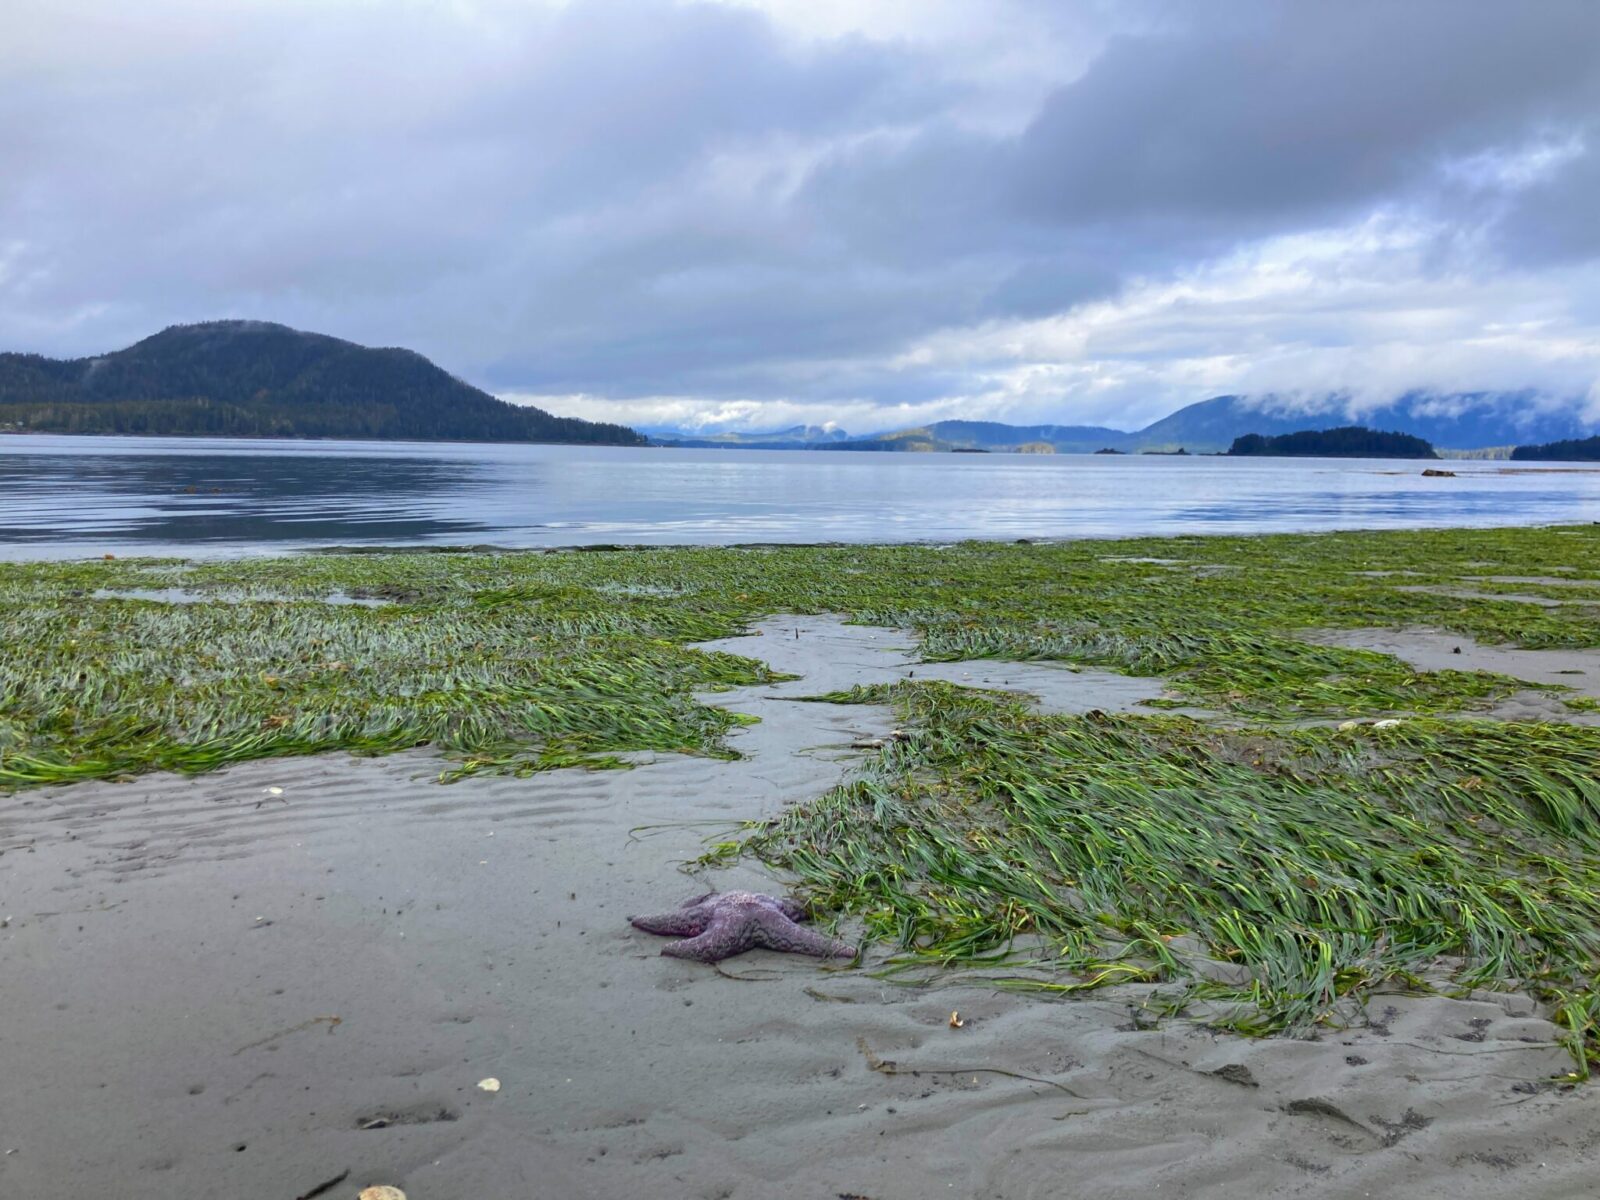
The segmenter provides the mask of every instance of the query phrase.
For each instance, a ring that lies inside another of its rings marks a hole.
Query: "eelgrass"
[[[1584,1071],[1600,1050],[1596,975],[1600,962],[1600,730],[1492,722],[1406,721],[1390,728],[1226,729],[1182,718],[1035,716],[1012,698],[910,682],[832,699],[892,700],[915,735],[854,780],[756,830],[744,848],[797,875],[819,905],[863,916],[870,935],[897,948],[896,968],[979,971],[1005,986],[1064,992],[1128,982],[1177,984],[1160,1003],[1174,1011],[1204,1000],[1213,1023],[1255,1034],[1348,1019],[1374,987],[1521,988],[1549,1003]],[[1218,982],[1218,965],[1239,967],[1232,982]]]
[[[335,608],[314,604],[163,605],[133,602],[96,602],[67,608],[24,607],[5,618],[6,634],[15,639],[0,693],[0,782],[16,784],[111,776],[155,768],[194,772],[249,758],[337,749],[377,753],[430,743],[479,765],[539,769],[588,761],[615,750],[717,752],[720,735],[739,719],[732,713],[691,701],[688,689],[758,682],[770,676],[760,665],[723,655],[699,654],[622,628],[598,634],[583,621],[542,620],[517,608],[433,613]],[[16,664],[22,645],[30,662]]]
[[[148,770],[201,771],[251,758],[339,749],[375,754],[430,743],[454,759],[453,773],[624,765],[631,749],[717,754],[737,715],[697,702],[692,693],[771,678],[759,663],[690,649],[778,611],[827,611],[916,632],[926,658],[1049,658],[1167,678],[1168,700],[1213,708],[1232,726],[1159,717],[1041,718],[990,694],[921,685],[882,693],[918,731],[845,786],[758,831],[746,847],[793,871],[823,904],[864,914],[870,934],[898,946],[901,969],[986,971],[1003,986],[1069,991],[1136,981],[1162,990],[1161,1006],[1202,1006],[1215,1022],[1255,1033],[1347,1018],[1376,986],[1522,987],[1551,1004],[1585,1073],[1600,1044],[1599,733],[1587,728],[1464,720],[1526,684],[1481,672],[1418,672],[1389,656],[1307,643],[1306,630],[1427,625],[1492,642],[1551,647],[1600,646],[1600,529],[1580,528],[1079,542],[1058,546],[846,547],[639,550],[622,554],[344,554],[229,562],[6,563],[0,566],[0,788],[121,776]],[[173,605],[95,592],[181,587],[219,602]],[[1311,720],[1406,715],[1392,730],[1295,728]],[[327,605],[333,595],[382,598],[382,609]],[[1574,715],[1595,706],[1570,695]]]
[[[687,643],[736,633],[762,614],[783,611],[829,612],[917,631],[926,658],[1045,658],[1167,677],[1170,703],[1194,703],[1242,718],[1275,721],[1483,711],[1524,684],[1480,672],[1419,673],[1386,655],[1307,643],[1307,629],[1425,624],[1492,641],[1547,647],[1600,645],[1600,606],[1565,602],[1557,607],[1415,590],[1419,585],[1538,588],[1558,599],[1600,591],[1600,528],[1452,531],[935,547],[687,548],[606,553],[345,554],[199,563],[170,560],[0,564],[0,786],[111,776],[155,768],[201,770],[244,758],[341,748],[375,753],[429,742],[457,755],[468,769],[531,770],[579,762],[617,766],[616,754],[643,749],[718,753],[731,716],[693,701],[692,691],[764,679],[759,665],[691,652]],[[176,587],[231,603],[167,604],[95,593]],[[390,601],[372,610],[320,603],[335,594]],[[1559,577],[1560,586],[1494,580]]]
[[[0,563],[0,789],[169,769],[199,772],[241,759],[342,749],[375,754],[428,743],[445,751],[456,773],[624,765],[633,750],[719,754],[737,715],[697,702],[693,693],[771,678],[759,663],[690,649],[776,611],[827,612],[915,631],[926,658],[1042,658],[1164,677],[1168,704],[1199,704],[1220,714],[1216,725],[1167,717],[1039,718],[1000,698],[942,687],[903,687],[890,696],[918,731],[846,786],[762,829],[747,847],[794,871],[822,903],[864,914],[871,934],[897,945],[907,969],[983,969],[1007,986],[1072,990],[1136,980],[1163,989],[1166,1006],[1205,1005],[1217,1022],[1257,1033],[1345,1018],[1378,985],[1524,988],[1552,1004],[1584,1069],[1596,1053],[1600,924],[1596,730],[1469,719],[1527,684],[1478,671],[1421,673],[1390,656],[1309,643],[1308,630],[1424,625],[1483,640],[1549,648],[1600,647],[1600,527],[1136,540],[1037,545],[673,549],[602,553],[333,554],[231,562]],[[216,601],[177,605],[95,593],[179,587]],[[1391,730],[1304,728],[1308,722],[1404,716]],[[388,601],[372,610],[323,603],[337,594]],[[1568,693],[1575,716],[1594,706]]]

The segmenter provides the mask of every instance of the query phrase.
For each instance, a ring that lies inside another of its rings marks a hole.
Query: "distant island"
[[[1432,445],[1424,439],[1403,433],[1376,431],[1359,426],[1343,426],[1320,431],[1306,430],[1275,436],[1248,434],[1236,438],[1227,452],[1228,456],[1282,456],[1435,459],[1439,456]]]
[[[683,430],[641,427],[655,445],[678,448],[798,449],[803,448],[832,448],[835,444],[849,440],[849,435],[842,430],[830,427],[798,425],[786,429],[754,432],[728,432],[712,434],[701,434]]]
[[[1521,445],[1514,448],[1510,456],[1512,460],[1529,461],[1600,461],[1600,435],[1583,439],[1564,440],[1538,445]]]
[[[228,320],[173,326],[126,349],[91,358],[60,361],[33,354],[0,353],[0,431],[84,434],[542,442],[643,445],[646,439],[628,427],[557,417],[539,409],[509,404],[456,378],[412,350],[376,349],[267,322]]]
[[[1441,458],[1508,458],[1514,445],[1583,438],[1600,432],[1582,419],[1582,397],[1574,396],[1561,403],[1528,389],[1514,391],[1446,393],[1410,391],[1353,416],[1349,411],[1349,396],[1339,393],[1294,397],[1225,395],[1194,402],[1135,431],[1092,425],[1012,425],[997,421],[943,420],[909,428],[851,435],[834,426],[805,426],[754,433],[716,433],[670,428],[645,429],[656,444],[739,448],[947,453],[960,449],[985,449],[999,453],[1041,452],[1046,444],[1058,454],[1173,452],[1182,447],[1190,456],[1226,452],[1236,438],[1250,433],[1268,437],[1362,421],[1366,427],[1393,430],[1427,441]]]

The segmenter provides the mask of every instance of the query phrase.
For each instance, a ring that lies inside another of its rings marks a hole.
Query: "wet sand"
[[[1499,673],[1531,683],[1571,689],[1569,694],[1600,700],[1600,650],[1584,649],[1539,650],[1480,643],[1465,635],[1434,629],[1405,628],[1401,629],[1372,628],[1312,631],[1304,637],[1317,644],[1375,651],[1393,656],[1424,672],[1451,670]],[[1468,714],[1504,720],[1548,721],[1575,724],[1600,724],[1600,713],[1575,711],[1566,707],[1559,692],[1530,690],[1517,692],[1483,714]]]
[[[664,756],[632,770],[433,782],[442,763],[427,754],[268,760],[197,778],[161,776],[18,793],[0,811],[0,1196],[36,1200],[297,1197],[349,1170],[325,1196],[349,1200],[366,1184],[397,1184],[414,1200],[596,1197],[816,1198],[1242,1196],[1572,1197],[1591,1190],[1587,1158],[1600,1143],[1600,1088],[1553,1092],[1540,1082],[1571,1064],[1527,999],[1376,997],[1370,1026],[1304,1040],[1246,1041],[1178,1021],[1140,1030],[1115,993],[1055,1003],[968,986],[918,992],[805,959],[753,952],[715,969],[659,956],[660,940],[629,928],[627,914],[671,906],[703,887],[676,868],[718,830],[817,794],[862,757],[849,743],[890,731],[887,711],[782,699],[906,675],[1035,691],[1055,710],[1124,709],[1161,693],[1161,682],[1039,664],[915,664],[903,636],[806,618],[767,622],[762,636],[716,643],[805,677],[712,698],[762,721],[733,735],[740,762]],[[781,883],[747,864],[711,875],[711,886],[781,891]]]
[[[1582,607],[1600,607],[1600,600],[1590,599],[1578,596],[1562,599],[1530,594],[1512,593],[1497,593],[1461,587],[1445,587],[1418,585],[1398,586],[1395,591],[1437,595],[1451,598],[1506,603],[1519,603],[1548,608],[1557,608],[1566,605],[1576,605]],[[1568,586],[1572,581],[1554,581],[1556,586]]]

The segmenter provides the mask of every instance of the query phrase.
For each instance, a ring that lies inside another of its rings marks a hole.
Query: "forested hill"
[[[1516,446],[1510,456],[1513,460],[1528,461],[1600,461],[1600,435],[1583,439],[1563,440],[1545,444]]]
[[[540,409],[509,404],[455,378],[419,354],[405,349],[375,349],[262,321],[217,321],[169,328],[126,349],[93,358],[61,360],[16,353],[0,353],[0,430],[74,433],[559,442],[639,445],[645,440],[628,427],[554,416]]]
[[[1344,426],[1320,431],[1306,430],[1275,436],[1248,434],[1236,438],[1227,453],[1231,456],[1294,456],[1435,459],[1437,455],[1432,445],[1423,439],[1402,433],[1376,431],[1358,426]]]

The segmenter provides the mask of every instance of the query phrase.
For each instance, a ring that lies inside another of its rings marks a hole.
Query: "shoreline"
[[[354,444],[362,445],[475,446],[536,445],[666,450],[727,450],[801,452],[952,454],[993,454],[1007,456],[1081,458],[1108,455],[1131,457],[1244,458],[1302,459],[1316,461],[1392,461],[1425,463],[1435,461],[1501,463],[1511,461],[1526,463],[1546,462],[1561,467],[1596,470],[1600,467],[1582,467],[1595,459],[1512,459],[1511,451],[1522,447],[1511,445],[1473,448],[1435,447],[1433,458],[1399,454],[1360,455],[1354,454],[1249,453],[1233,455],[1228,449],[1196,450],[1179,449],[1040,451],[967,447],[933,448],[909,451],[885,445],[840,446],[828,443],[718,443],[713,440],[653,439],[650,434],[642,444],[610,441],[439,439],[335,437],[313,435],[113,432],[80,433],[34,429],[0,428],[0,438],[55,437],[84,438]],[[583,420],[553,415],[562,420]]]
[[[1536,1005],[1520,996],[1377,997],[1372,1027],[1331,1030],[1312,1040],[1221,1036],[1187,1020],[1142,1027],[1137,987],[1055,1004],[967,983],[931,990],[898,988],[863,971],[757,951],[714,968],[658,957],[659,940],[627,927],[626,913],[676,902],[702,886],[676,870],[716,829],[772,814],[829,786],[868,758],[849,743],[890,731],[885,709],[782,700],[928,670],[894,632],[791,616],[707,649],[759,654],[801,679],[707,698],[763,719],[733,735],[740,762],[660,756],[627,772],[564,771],[436,785],[431,754],[265,760],[186,779],[157,775],[18,794],[0,861],[10,927],[4,932],[8,1109],[0,1185],[41,1200],[108,1192],[134,1200],[299,1192],[350,1169],[336,1197],[382,1182],[430,1200],[499,1195],[790,1197],[1055,1194],[1064,1169],[1100,1195],[1352,1194],[1353,1189],[1421,1197],[1564,1196],[1582,1188],[1582,1143],[1596,1129],[1600,1089],[1543,1090],[1568,1060]],[[949,664],[941,672],[970,685],[1033,687],[1056,676],[1056,710],[1132,708],[1160,682],[991,662]],[[777,891],[773,877],[748,863],[713,872],[712,886]]]
[[[1573,530],[1600,526],[1600,518],[1586,523],[1539,521],[1458,525],[1370,526],[1238,533],[1210,530],[1142,536],[1118,533],[975,538],[933,538],[909,540],[638,542],[583,542],[518,546],[493,543],[300,544],[222,543],[213,548],[186,543],[185,553],[168,553],[159,543],[146,550],[139,544],[122,544],[108,538],[97,544],[117,548],[113,557],[126,561],[175,561],[217,564],[249,559],[313,556],[536,555],[710,551],[923,549],[936,550],[963,546],[1069,546],[1081,543],[1093,544],[1197,540],[1226,541],[1253,539],[1369,536],[1398,536],[1413,533]],[[87,551],[80,556],[11,557],[8,550],[32,543],[0,542],[0,564],[90,563],[106,559],[104,550]],[[1541,473],[1564,473],[1544,468]]]
[[[1224,1029],[1242,1014],[1225,992],[1251,974],[1205,926],[1214,909],[1141,911],[1161,875],[1139,865],[1132,890],[1108,875],[1100,905],[1130,905],[1111,944],[1055,944],[1021,923],[1005,969],[956,955],[929,987],[915,947],[1013,920],[1011,867],[1037,873],[1029,821],[999,821],[1003,796],[1050,796],[1062,823],[1143,803],[1148,820],[1214,831],[1191,880],[1261,885],[1305,846],[1281,840],[1300,802],[1376,856],[1432,827],[1438,850],[1471,850],[1478,807],[1508,829],[1500,865],[1465,857],[1418,886],[1498,886],[1559,845],[1577,886],[1600,872],[1592,814],[1578,805],[1563,830],[1521,803],[1520,783],[1592,758],[1600,687],[1600,533],[1584,528],[902,547],[699,548],[654,554],[322,555],[215,563],[0,564],[18,708],[0,773],[0,995],[12,1017],[0,1039],[0,1190],[30,1197],[297,1195],[350,1169],[333,1196],[391,1183],[418,1200],[514,1195],[749,1197],[1057,1196],[1065,1172],[1098,1196],[1383,1193],[1445,1198],[1576,1195],[1600,1121],[1600,1084],[1575,1082],[1571,1014],[1496,977],[1461,987],[1462,953],[1382,961],[1382,937],[1355,954],[1369,980],[1270,1038]],[[847,967],[757,951],[712,968],[668,959],[625,919],[708,889],[799,890],[852,938],[874,931],[864,962]],[[1051,980],[1086,987],[1095,960],[1138,966],[1120,981],[1080,994],[1024,993],[1041,950],[1062,954]],[[925,826],[953,847],[932,887],[894,839]],[[1300,858],[1289,885],[1308,896],[1354,889],[1339,863]],[[116,735],[133,713],[209,730],[208,741]],[[1386,833],[1336,803],[1389,780],[1365,802],[1405,816]],[[1062,866],[1045,899],[1072,914],[1082,872]],[[1224,838],[1236,794],[1262,818],[1240,843]],[[761,844],[798,835],[811,854],[793,868]],[[1437,773],[1460,753],[1479,755],[1483,779]],[[837,864],[858,861],[895,887],[862,886]],[[910,947],[891,936],[899,912],[921,914]],[[1177,842],[1155,861],[1177,870],[1201,853]],[[1558,891],[1540,902],[1563,920],[1585,915]],[[47,706],[71,693],[81,735]],[[1424,823],[1403,806],[1453,796]],[[1159,919],[1168,941],[1127,931]],[[1544,649],[1509,648],[1506,629]]]

